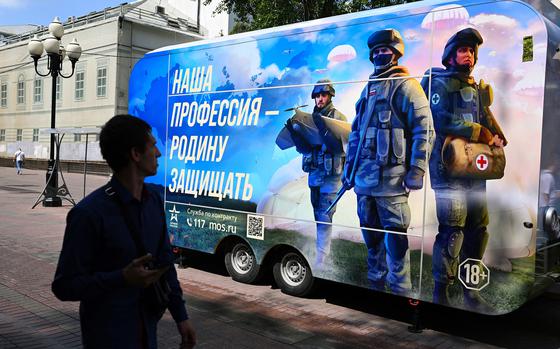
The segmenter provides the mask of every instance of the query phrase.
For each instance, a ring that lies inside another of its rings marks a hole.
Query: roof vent
[[[165,15],[165,7],[161,6],[156,6],[156,13],[161,15]]]

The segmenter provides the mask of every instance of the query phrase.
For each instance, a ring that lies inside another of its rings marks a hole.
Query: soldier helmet
[[[476,65],[478,53],[478,47],[484,42],[480,34],[476,29],[472,28],[465,28],[456,33],[447,41],[442,57],[442,63],[445,67],[449,67],[449,59],[454,57],[457,49],[464,46],[473,48],[474,52],[474,62]]]
[[[395,53],[397,60],[404,55],[405,46],[401,34],[395,29],[383,29],[375,32],[369,36],[367,43],[370,51],[369,58],[372,63],[373,61],[373,53],[374,49],[384,46],[389,47]]]
[[[335,95],[335,90],[330,79],[322,79],[318,80],[312,92],[311,97],[313,99],[318,95],[321,93],[327,93],[331,95],[333,98]]]

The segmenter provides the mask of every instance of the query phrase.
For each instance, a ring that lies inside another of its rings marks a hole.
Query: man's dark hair
[[[101,153],[111,169],[116,172],[127,166],[130,160],[130,149],[135,148],[141,150],[145,150],[152,127],[142,119],[127,114],[113,116],[102,128],[100,135],[100,145]]]

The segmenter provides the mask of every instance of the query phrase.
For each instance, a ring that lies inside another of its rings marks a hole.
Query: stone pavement
[[[472,340],[426,329],[422,334],[412,334],[407,331],[407,323],[328,302],[324,298],[304,299],[288,296],[267,285],[246,285],[235,282],[222,274],[209,272],[200,269],[190,268],[177,270],[186,296],[189,312],[198,334],[199,348],[451,348],[491,348],[492,346]],[[16,176],[14,168],[0,168],[0,348],[75,348],[81,345],[77,302],[59,302],[51,293],[50,287],[62,241],[65,217],[71,206],[66,203],[60,208],[31,207],[41,191],[45,178],[44,171],[25,171],[23,176]],[[160,324],[158,336],[161,349],[178,347],[179,339],[171,317],[167,313]],[[78,174],[65,174],[71,193],[81,199],[83,177]],[[107,181],[107,177],[89,176],[87,192]],[[398,304],[397,297],[385,296],[380,299]]]

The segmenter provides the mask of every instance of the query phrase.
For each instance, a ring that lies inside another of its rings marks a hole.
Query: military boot
[[[463,293],[464,306],[466,309],[470,309],[480,313],[489,314],[494,313],[495,309],[486,301],[480,296],[479,291],[471,290],[464,288]]]
[[[433,298],[433,302],[439,304],[446,306],[450,306],[449,291],[449,285],[446,283],[441,283],[436,281],[434,287]]]

